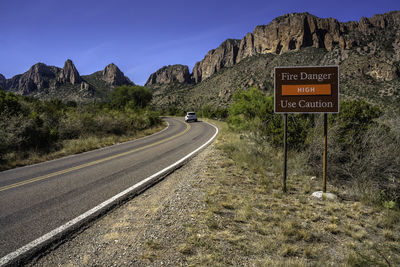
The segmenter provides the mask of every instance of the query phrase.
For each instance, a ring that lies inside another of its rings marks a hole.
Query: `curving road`
[[[211,141],[218,131],[214,126],[203,122],[189,124],[178,118],[164,118],[168,123],[168,127],[157,134],[133,141],[89,152],[39,164],[0,172],[0,265],[7,264],[24,254],[28,254],[63,234],[66,229],[70,230],[81,225],[86,220],[92,219],[116,203],[142,190],[156,179],[161,177],[183,163],[185,156],[193,152],[206,143]],[[53,230],[52,235],[47,234]]]

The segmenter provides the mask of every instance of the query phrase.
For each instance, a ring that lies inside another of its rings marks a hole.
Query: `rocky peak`
[[[178,64],[176,65],[171,65],[165,66],[155,72],[155,73],[151,74],[145,85],[146,86],[150,86],[156,84],[169,84],[177,82],[178,83],[184,84],[188,84],[192,82],[192,79],[189,70],[188,66],[184,65],[180,65]]]
[[[234,39],[227,39],[217,48],[209,51],[202,61],[196,63],[193,69],[193,78],[196,83],[198,83],[205,79],[209,77],[214,73],[220,70],[221,68],[233,66],[236,62],[236,59],[241,41]]]
[[[29,93],[49,87],[49,83],[51,79],[55,78],[55,69],[42,63],[38,63],[33,65],[29,70],[20,76],[17,76],[16,79],[12,78],[11,87],[16,86],[18,91],[23,95],[29,94]],[[15,89],[13,88],[7,88],[10,89]]]
[[[107,65],[103,71],[102,72],[102,78],[108,85],[117,86],[123,85],[126,84],[131,84],[132,82],[126,77],[124,75],[120,70],[115,64],[111,63],[112,64]]]
[[[77,84],[81,83],[82,79],[80,75],[72,61],[73,60],[68,59],[65,63],[64,66],[59,75],[57,78],[57,83],[62,84],[70,83],[74,85]]]

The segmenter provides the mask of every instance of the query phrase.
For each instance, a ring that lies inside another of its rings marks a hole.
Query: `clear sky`
[[[315,0],[311,1],[297,0],[201,0],[197,1],[187,0],[159,0],[155,1],[137,0],[79,0],[0,0],[0,73],[8,78],[26,71],[37,62],[62,67],[67,59],[71,59],[81,75],[86,75],[102,69],[110,63],[116,64],[135,84],[144,85],[149,75],[165,65],[180,64],[188,65],[191,71],[196,62],[202,60],[208,51],[215,48],[227,38],[241,39],[248,32],[252,32],[257,25],[267,24],[277,16],[294,12],[308,12],[322,18],[333,17],[341,21],[359,20],[362,16],[370,17],[374,15],[400,9],[400,0]]]

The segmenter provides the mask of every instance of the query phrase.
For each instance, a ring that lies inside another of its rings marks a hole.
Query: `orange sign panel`
[[[299,96],[308,95],[331,95],[331,84],[306,84],[302,85],[282,85],[282,95],[285,96],[290,96],[290,95],[294,96],[299,95]]]

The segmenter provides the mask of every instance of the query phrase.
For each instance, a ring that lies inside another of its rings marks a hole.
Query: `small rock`
[[[332,200],[338,199],[337,198],[337,196],[331,193],[324,193],[321,191],[317,191],[312,193],[312,196],[316,198],[326,198]]]

